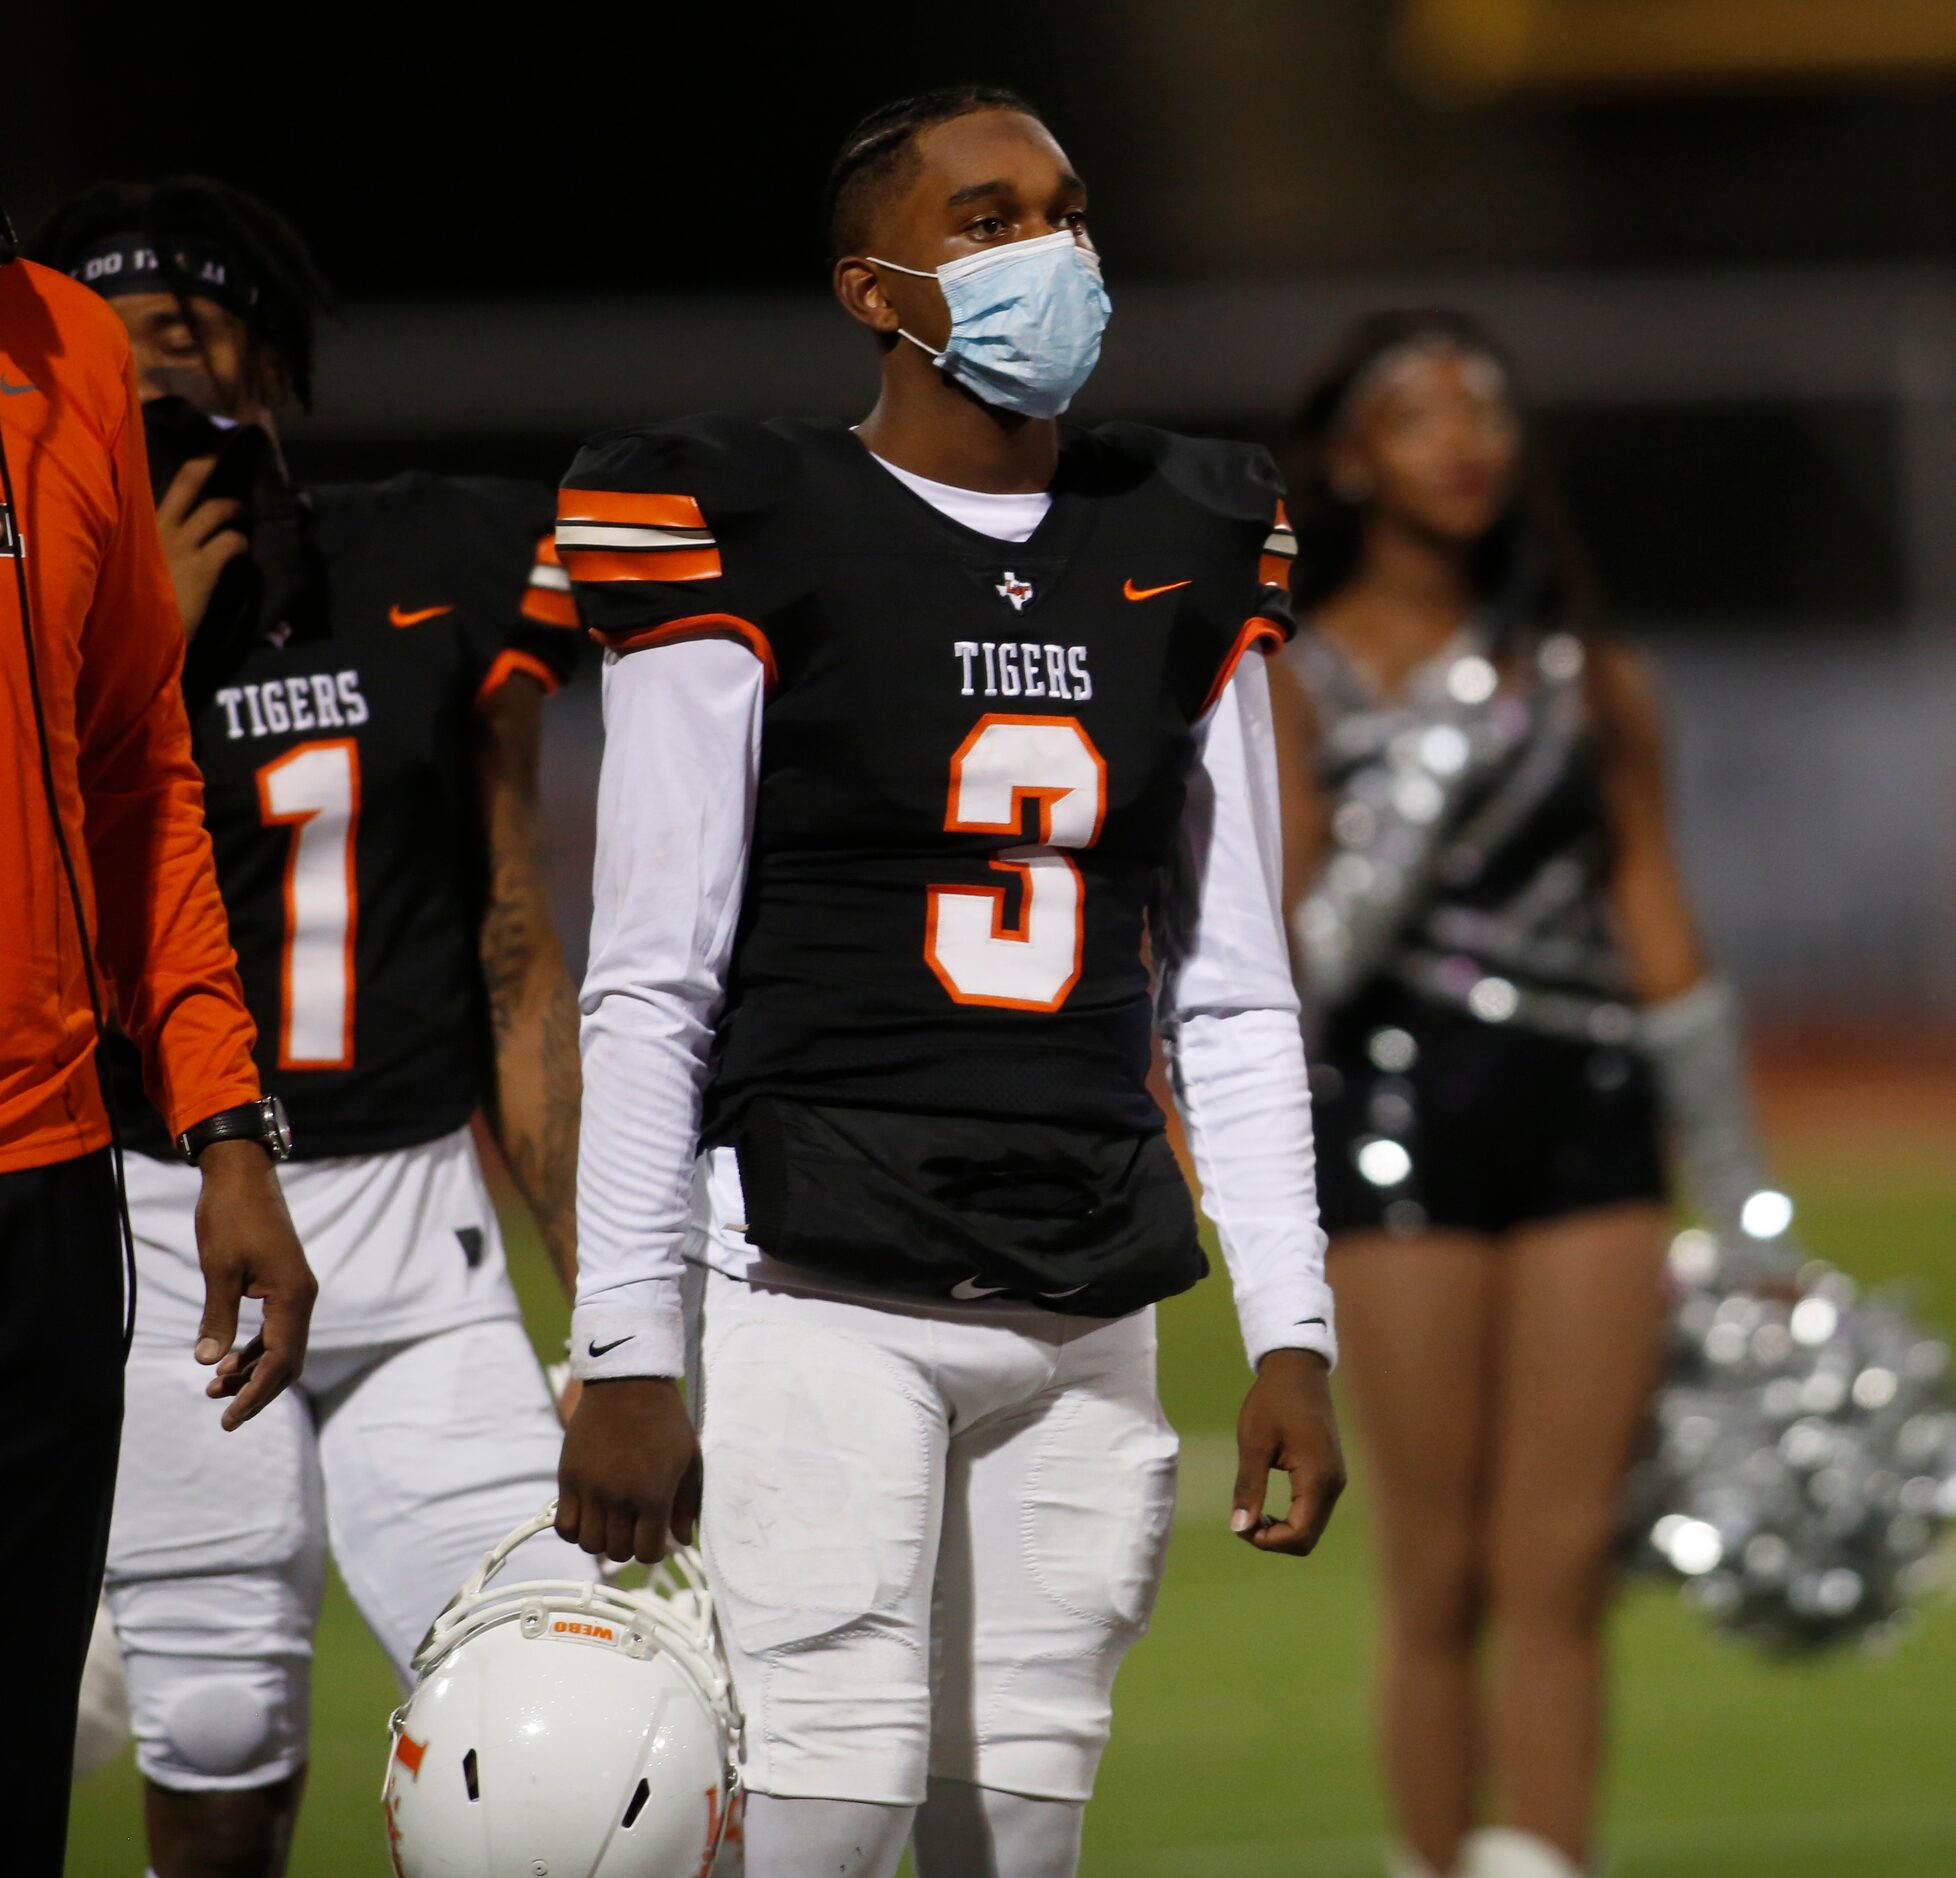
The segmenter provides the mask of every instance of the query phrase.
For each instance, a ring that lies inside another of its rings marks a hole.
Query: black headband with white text
[[[258,298],[258,286],[218,249],[192,239],[172,242],[166,255],[149,236],[132,230],[102,236],[69,268],[71,276],[105,297],[142,293],[181,293],[210,300],[241,316],[249,315]]]

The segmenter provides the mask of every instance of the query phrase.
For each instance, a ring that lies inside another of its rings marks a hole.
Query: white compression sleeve
[[[932,1775],[928,1780],[927,1799],[917,1815],[913,1843],[919,1878],[1072,1878],[1079,1864],[1086,1802],[1031,1796]]]
[[[604,678],[606,741],[599,785],[591,951],[580,999],[583,1093],[578,1182],[579,1270],[571,1366],[579,1378],[682,1374],[684,1359],[679,1282],[708,1055],[743,892],[758,770],[765,674],[751,652],[735,642],[703,638],[608,658]]]
[[[821,1798],[790,1798],[754,1793],[748,1796],[744,1830],[745,1878],[891,1878],[898,1869],[916,1809],[910,1807]]]
[[[1162,977],[1162,1029],[1178,1101],[1203,1189],[1203,1206],[1218,1229],[1251,1364],[1275,1348],[1305,1348],[1336,1360],[1335,1317],[1324,1270],[1324,1236],[1318,1222],[1308,1084],[1282,911],[1281,823],[1267,671],[1257,658],[1244,661],[1208,720],[1185,811],[1177,863],[1164,885],[1155,932]]]

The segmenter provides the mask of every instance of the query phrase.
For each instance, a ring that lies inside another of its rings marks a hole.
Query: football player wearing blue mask
[[[561,489],[557,545],[584,619],[610,648],[584,1056],[574,1368],[586,1386],[564,1444],[558,1531],[594,1552],[652,1560],[697,1517],[743,1714],[749,1878],[889,1878],[913,1832],[922,1878],[1063,1878],[1074,1870],[1120,1659],[1147,1626],[1168,1537],[1177,1445],[1156,1401],[1154,1306],[1205,1273],[1194,1213],[1146,1078],[1158,1024],[1237,1298],[1251,1367],[1231,1528],[1264,1552],[1309,1553],[1344,1481],[1326,1379],[1335,1349],[1308,1146],[1309,1104],[1281,912],[1274,748],[1262,657],[1287,639],[1290,536],[1268,455],[1117,422],[1086,429],[1058,421],[1096,362],[1109,311],[1079,173],[1034,111],[1010,93],[968,87],[886,106],[850,134],[830,179],[835,294],[881,346],[881,394],[859,426],[705,418],[593,439]],[[697,1442],[679,1392],[682,1268],[702,1274],[704,1403]],[[1288,1510],[1264,1512],[1271,1471],[1289,1474]]]

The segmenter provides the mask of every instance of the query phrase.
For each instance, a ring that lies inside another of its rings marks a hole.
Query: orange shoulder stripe
[[[1254,645],[1263,644],[1267,655],[1281,650],[1285,639],[1282,631],[1273,621],[1256,614],[1246,621],[1201,706],[1197,719],[1206,716],[1220,700],[1243,658]]]
[[[581,621],[572,594],[549,588],[533,586],[527,589],[519,609],[522,616],[537,622],[556,627],[577,627]]]
[[[505,648],[493,662],[477,691],[474,702],[478,707],[484,703],[514,675],[519,672],[529,675],[537,681],[547,695],[559,689],[561,682],[556,673],[540,659],[517,648]]]
[[[684,495],[562,488],[558,495],[558,520],[622,524],[670,528],[705,529],[708,525],[695,499]]]
[[[714,578],[722,573],[722,561],[717,547],[635,550],[569,548],[562,551],[563,566],[575,582],[614,582],[623,581],[668,582]]]
[[[683,618],[633,632],[607,634],[594,629],[591,636],[614,651],[623,653],[660,645],[713,637],[730,637],[743,642],[762,664],[767,688],[771,691],[778,680],[778,668],[772,647],[765,633],[755,623],[731,614],[709,613]]]

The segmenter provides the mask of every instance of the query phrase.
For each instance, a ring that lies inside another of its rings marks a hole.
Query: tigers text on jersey
[[[996,706],[962,693],[961,643],[1011,645],[1022,697],[1031,643],[1051,689],[1045,646],[1078,647],[1094,696],[1070,696],[1052,716],[1094,711],[1119,668],[1134,708],[1188,754],[1174,779],[1147,917],[1162,1040],[1253,1363],[1279,1346],[1336,1354],[1314,1193],[1307,1082],[1283,919],[1274,727],[1261,658],[1228,673],[1241,645],[1282,631],[1281,579],[1289,530],[1213,494],[1275,476],[1261,456],[1126,431],[1069,439],[1059,494],[1009,500],[934,483],[863,453],[825,467],[866,520],[850,563],[819,556],[775,619],[715,611],[710,583],[739,577],[740,504],[573,477],[559,537],[588,596],[621,642],[651,647],[607,660],[590,959],[581,996],[584,1082],[574,1374],[676,1376],[684,1363],[680,1273],[693,1260],[741,1280],[879,1303],[917,1296],[957,1310],[1114,1315],[1193,1280],[1202,1264],[1184,1187],[1126,1057],[1128,1012],[1070,1064],[1046,1042],[1100,969],[1085,927],[1044,933],[1027,901],[1057,878],[1073,910],[1105,875],[1034,867],[1073,853],[1006,826],[993,830],[1016,902],[972,938],[1072,952],[1081,976],[1054,1011],[975,1001],[928,958],[931,898],[998,878],[952,809],[952,758],[925,750],[893,850],[926,863],[879,895],[848,880],[851,919],[900,922],[894,942],[845,935],[852,975],[908,980],[895,1009],[945,1043],[927,1105],[832,1097],[822,1079],[832,1061],[850,1070],[850,1037],[822,1037],[795,1067],[817,1094],[749,1088],[741,1105],[722,1099],[703,1212],[697,1159],[715,1044],[754,924],[753,888],[778,722],[799,733],[808,775],[869,761],[858,746],[940,712],[952,757]],[[728,456],[861,449],[840,432],[693,424],[665,467],[675,476]],[[1115,575],[1112,603],[1084,571],[1107,518],[1079,515],[1084,502],[1125,521],[1161,463],[1144,553],[1185,546],[1183,565]],[[820,616],[807,584],[844,576],[884,621],[885,644],[864,643],[867,683],[838,655],[853,648],[796,638],[796,614]],[[1220,575],[1238,581],[1237,603],[1150,633],[1125,624],[1151,605],[1186,605],[1218,577],[1199,551],[1239,528]],[[1000,1114],[997,1049],[980,1086],[971,1061],[1006,1029],[1028,1059],[1010,1087],[1024,1107]],[[781,713],[795,683],[825,682],[835,721],[799,724]],[[1034,834],[1060,831],[1067,780],[1033,778]],[[1038,579],[1048,523],[1079,546],[1063,582]],[[1039,1076],[1049,1067],[1098,1098],[1060,1120]],[[909,692],[878,691],[874,671],[894,658],[918,675]],[[1219,664],[1182,688],[1177,636]],[[615,468],[633,440],[608,438],[585,459]],[[854,829],[806,830],[808,845],[847,849]],[[943,559],[983,582],[930,581]],[[643,576],[650,555],[663,556],[664,595]],[[885,484],[899,484],[923,505],[886,504]],[[853,985],[860,1011],[878,1003],[872,983]],[[1139,1097],[1146,1127],[1115,1124]],[[879,801],[865,814],[879,829],[895,817]],[[1122,473],[1087,480],[1111,453]]]
[[[1147,909],[1175,841],[1199,723],[1249,646],[1288,636],[1287,550],[1277,476],[1265,452],[1123,425],[1065,431],[1050,511],[1025,542],[1002,542],[953,520],[889,475],[843,426],[708,419],[598,438],[581,453],[560,495],[557,546],[587,624],[621,653],[704,634],[739,638],[770,680],[745,893],[706,1099],[705,1140],[731,1140],[756,1097],[1147,1135],[1162,1121],[1146,1086],[1152,1009],[1144,944]]]
[[[486,878],[471,723],[477,706],[516,671],[553,690],[570,668],[577,646],[570,593],[548,543],[549,507],[544,493],[519,484],[407,474],[378,484],[326,487],[311,494],[314,585],[292,631],[257,643],[197,709],[192,728],[223,899],[258,1040],[255,1057],[265,1086],[283,1096],[301,1159],[367,1154],[434,1140],[460,1127],[480,1101],[488,1057],[478,942]],[[117,1058],[119,1105],[134,1147],[165,1153],[162,1127],[144,1100],[130,1052]]]

